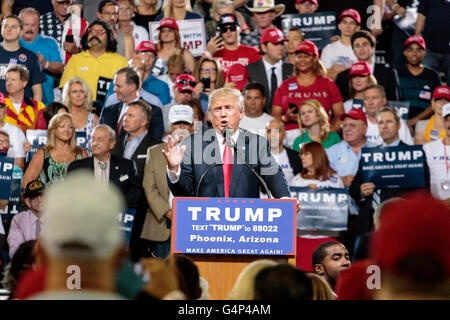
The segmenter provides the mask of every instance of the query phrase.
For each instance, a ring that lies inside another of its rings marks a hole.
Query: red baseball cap
[[[4,94],[0,92],[0,104],[6,105],[5,104],[5,99]]]
[[[313,42],[306,40],[305,40],[298,45],[295,51],[295,53],[301,52],[305,53],[309,55],[314,55],[318,57],[319,57],[319,52],[317,47]]]
[[[160,28],[166,27],[177,30],[179,30],[178,24],[176,20],[173,18],[168,17],[170,18],[165,18],[160,21],[160,25],[157,28],[157,30],[162,29]]]
[[[175,87],[179,92],[188,91],[192,92],[192,94],[195,90],[196,81],[194,77],[192,75],[188,74],[180,74],[175,80]]]
[[[242,64],[236,63],[229,67],[227,72],[226,74],[226,78],[227,82],[231,82],[235,84],[234,88],[239,90],[242,91],[245,87],[248,81],[249,75],[247,69]]]
[[[422,36],[414,35],[409,37],[408,37],[405,42],[404,45],[405,48],[412,43],[416,43],[420,46],[425,50],[426,50],[426,46],[425,41]]]
[[[359,76],[367,76],[371,74],[373,74],[372,70],[369,64],[365,61],[358,61],[352,65],[350,69],[349,74],[350,78],[352,76],[358,75]]]
[[[158,53],[156,45],[151,41],[145,40],[141,42],[140,42],[138,46],[136,48],[136,52],[146,52],[150,51],[154,53],[156,56]]]
[[[344,17],[350,17],[354,19],[358,24],[361,24],[361,19],[360,15],[357,10],[351,9],[345,9],[340,15],[338,19],[339,23]]]
[[[269,42],[276,44],[286,41],[286,40],[281,30],[277,28],[270,28],[266,30],[265,30],[261,36],[260,40],[260,44],[263,44]]]
[[[316,5],[318,5],[318,0],[296,0],[296,4],[297,4],[309,1]]]
[[[406,201],[398,201],[390,204],[383,213],[380,220],[381,224],[379,230],[375,233],[371,247],[371,252],[376,264],[380,267],[382,273],[389,272],[414,282],[415,280],[425,284],[430,284],[427,280],[441,282],[446,279],[432,278],[428,277],[417,279],[417,273],[426,270],[415,268],[411,270],[404,264],[408,258],[416,257],[424,261],[430,260],[435,261],[443,267],[443,277],[450,279],[450,236],[450,209],[426,192],[415,192],[405,197]]]
[[[450,100],[450,87],[448,86],[442,85],[444,86],[440,86],[436,87],[433,93],[433,99],[437,99],[446,98],[449,102]]]
[[[356,120],[362,120],[366,125],[367,127],[367,119],[365,114],[362,109],[354,108],[353,108],[350,110],[345,114],[341,115],[340,119],[341,121],[346,120],[344,119],[348,117]]]

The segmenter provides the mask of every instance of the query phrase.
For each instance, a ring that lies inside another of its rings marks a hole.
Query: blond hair
[[[307,105],[312,107],[315,111],[319,119],[320,133],[320,138],[321,142],[327,140],[329,135],[330,130],[329,117],[327,113],[322,105],[318,100],[314,99],[310,99],[304,101],[300,103],[299,107],[298,120],[298,124],[300,129],[304,129],[305,128],[302,123],[301,120],[301,108],[303,105]]]
[[[307,275],[310,279],[312,284],[313,294],[312,300],[335,300],[335,296],[334,296],[331,288],[328,283],[324,280],[318,275],[314,273],[307,273]]]
[[[71,111],[70,94],[70,89],[71,85],[76,83],[81,85],[86,97],[84,104],[84,109],[86,112],[90,112],[93,110],[92,103],[92,92],[86,81],[81,78],[77,76],[73,76],[75,77],[70,78],[65,84],[62,92],[63,104],[67,106],[70,112]]]
[[[49,152],[54,149],[56,145],[55,132],[61,123],[66,120],[70,120],[73,127],[72,137],[69,143],[70,145],[70,150],[75,153],[78,149],[75,138],[75,127],[72,115],[68,113],[64,112],[63,113],[59,113],[54,116],[50,121],[48,128],[47,135],[47,143],[45,147],[45,151]]]
[[[163,16],[165,18],[171,17],[174,18],[173,5],[173,0],[165,0],[162,6]],[[191,8],[190,0],[185,0],[185,7],[186,11],[192,11],[192,6]]]

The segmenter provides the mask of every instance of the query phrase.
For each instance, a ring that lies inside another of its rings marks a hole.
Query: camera
[[[65,38],[65,42],[71,43],[74,42],[74,39],[73,35],[66,35]]]
[[[210,89],[210,78],[201,78],[201,82],[203,83],[204,87],[204,89]]]

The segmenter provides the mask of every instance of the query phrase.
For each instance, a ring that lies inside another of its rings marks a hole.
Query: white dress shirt
[[[262,59],[264,66],[268,83],[268,87],[270,91],[271,87],[271,82],[272,68],[275,67],[275,74],[277,78],[277,85],[280,86],[283,80],[282,79],[282,67],[283,61],[281,60],[276,63],[272,65],[267,62],[264,57]],[[267,94],[270,95],[270,92]]]

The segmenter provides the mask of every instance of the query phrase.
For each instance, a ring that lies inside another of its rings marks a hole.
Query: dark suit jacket
[[[204,130],[204,131],[192,134],[183,141],[186,146],[183,161],[181,165],[181,174],[177,183],[173,184],[168,180],[169,186],[174,196],[195,196],[197,186],[202,175],[209,167],[222,163],[220,151],[214,130]],[[256,172],[260,174],[267,184],[274,198],[291,197],[286,179],[280,167],[271,155],[267,139],[239,128],[240,132],[236,145],[240,153]],[[259,198],[261,184],[257,177],[239,159],[236,153],[234,153],[234,163],[232,169],[230,185],[230,197]],[[221,166],[217,166],[209,170],[203,180],[199,190],[199,197],[224,197],[224,185],[223,170]]]
[[[107,106],[102,109],[99,120],[99,124],[106,124],[115,130],[116,130],[117,125],[123,104],[123,101],[115,104]],[[162,139],[162,136],[164,132],[164,126],[162,112],[160,107],[151,104],[152,112],[152,116],[149,125],[148,129],[150,134],[158,140]],[[119,136],[123,133],[121,132]]]
[[[375,64],[374,72],[374,76],[377,80],[378,84],[382,85],[386,92],[386,96],[387,100],[398,101],[400,97],[399,94],[399,81],[396,69],[386,67],[386,66],[379,64]],[[335,81],[340,91],[344,101],[350,98],[349,93],[349,69],[346,69],[338,74]]]
[[[363,179],[362,168],[363,160],[362,157],[359,163],[358,170],[350,186],[349,190],[350,196],[354,199],[360,210],[356,230],[357,236],[371,231],[373,224],[372,216],[374,211],[372,207],[372,195],[365,197],[362,196],[360,186],[364,183]],[[396,197],[401,197],[405,193],[413,191],[415,189],[399,188],[385,188],[380,190],[380,202]],[[429,172],[426,160],[424,160],[425,184],[425,188],[429,190]],[[399,146],[407,146],[401,140]]]
[[[302,171],[302,169],[303,169],[301,160],[299,156],[299,152],[296,151],[289,148],[284,147],[286,150],[288,157],[290,165],[292,166],[294,175],[296,175]]]
[[[264,107],[264,111],[269,114],[271,114],[271,110],[273,97],[270,94],[270,89],[268,85],[268,78],[272,75],[266,75],[266,73],[262,59],[250,64],[246,67],[249,73],[249,82],[258,82],[264,86],[265,90],[266,101]],[[283,81],[292,76],[293,72],[293,65],[288,63],[282,63],[282,79]],[[278,86],[282,85],[278,82]]]
[[[110,161],[110,165],[109,180],[117,186],[121,191],[125,199],[128,208],[136,208],[137,204],[141,197],[142,187],[140,181],[137,177],[135,167],[133,162],[127,159],[111,154]],[[68,173],[82,169],[87,169],[94,173],[94,161],[93,157],[87,158],[75,161],[70,164],[67,171]]]
[[[161,143],[161,142],[152,137],[149,132],[147,134],[138,146],[135,151],[131,159],[136,165],[137,170],[137,174],[140,179],[143,179],[144,174],[144,170],[147,158],[147,149],[152,146]],[[122,134],[117,141],[111,153],[120,157],[123,157],[125,147],[124,142],[126,139],[126,134]]]

